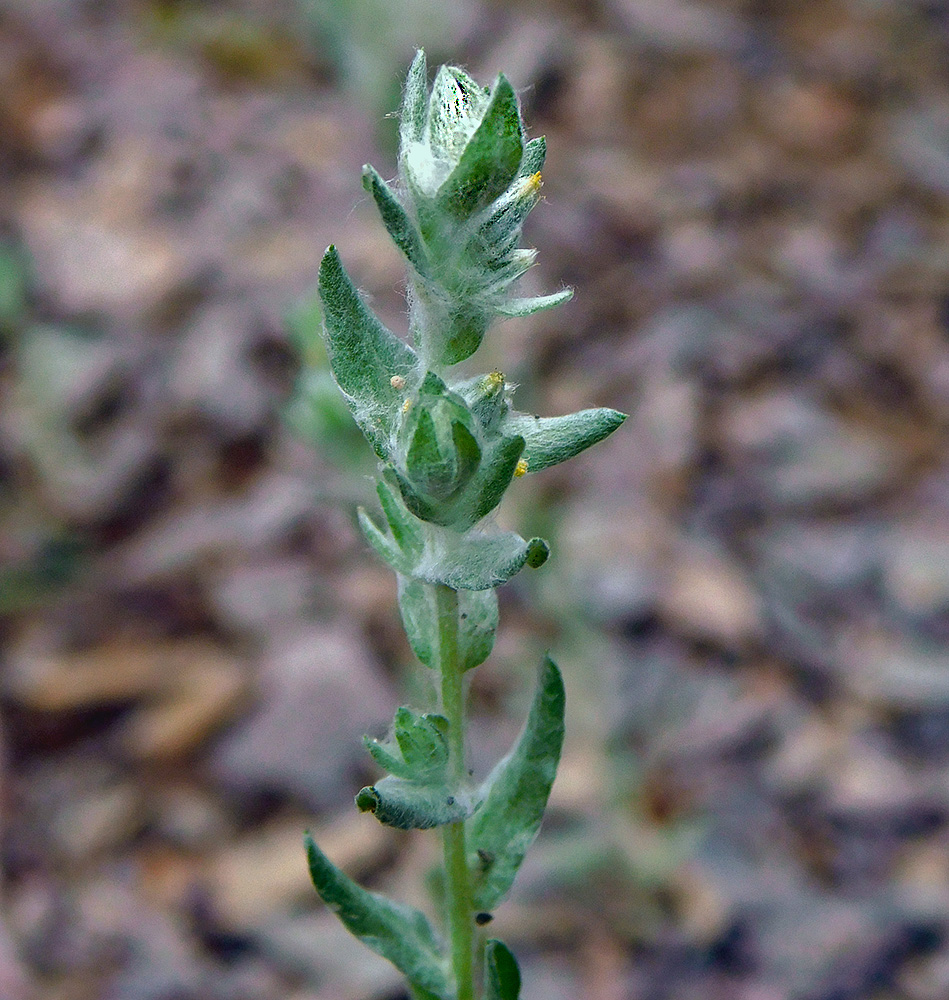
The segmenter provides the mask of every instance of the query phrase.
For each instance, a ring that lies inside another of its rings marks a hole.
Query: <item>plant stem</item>
[[[446,904],[458,1000],[474,1000],[473,962],[474,929],[472,892],[466,854],[464,822],[443,826],[443,839],[446,887]],[[458,647],[458,593],[447,586],[435,585],[438,616],[439,651],[442,691],[442,709],[449,723],[448,733],[452,774],[456,787],[460,787],[466,782],[463,678]]]

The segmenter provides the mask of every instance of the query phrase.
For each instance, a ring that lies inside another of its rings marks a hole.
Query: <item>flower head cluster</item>
[[[523,221],[538,200],[545,139],[526,140],[515,91],[502,75],[486,90],[458,68],[441,67],[429,91],[424,56],[419,52],[409,72],[401,116],[400,182],[394,190],[371,165],[363,168],[364,185],[373,196],[385,226],[409,264],[410,347],[383,326],[357,294],[333,246],[327,250],[319,273],[327,345],[334,375],[358,423],[384,465],[379,494],[389,530],[383,532],[366,516],[362,523],[372,545],[399,573],[470,589],[496,586],[541,550],[515,535],[472,538],[480,521],[496,508],[514,478],[563,461],[611,433],[625,417],[615,410],[596,409],[549,419],[517,413],[511,405],[512,390],[498,371],[458,382],[448,378],[447,369],[474,354],[495,315],[523,315],[567,301],[572,290],[526,299],[511,298],[510,287],[534,261],[535,251],[518,247]],[[471,559],[474,541],[483,553],[499,548],[485,572],[451,573],[444,568]]]

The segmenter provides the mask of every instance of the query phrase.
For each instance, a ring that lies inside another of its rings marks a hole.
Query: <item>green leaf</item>
[[[364,736],[364,744],[370,755],[379,766],[391,774],[410,781],[431,783],[444,780],[449,756],[447,737],[448,723],[444,716],[428,713],[419,715],[406,707],[400,707],[396,713],[391,738],[383,742]]]
[[[528,848],[538,832],[560,758],[564,732],[565,693],[560,671],[548,656],[541,667],[538,685],[525,727],[513,749],[495,768],[485,782],[480,794],[481,801],[468,824],[469,861],[474,881],[474,904],[478,909],[491,910],[509,890]]]
[[[520,973],[517,962],[513,954],[504,943],[496,939],[489,939],[485,947],[485,1000],[518,1000],[521,983]]]
[[[403,706],[396,713],[394,734],[404,760],[409,767],[414,780],[427,781],[444,778],[448,761],[447,720],[442,716],[430,714],[417,715]]]
[[[543,135],[527,142],[524,147],[524,154],[518,172],[519,177],[528,177],[542,170],[546,156],[546,140]]]
[[[357,514],[360,527],[369,543],[383,561],[398,573],[410,574],[413,570],[415,560],[411,554],[402,550],[394,539],[379,529],[364,509],[358,508]]]
[[[372,166],[367,164],[363,168],[363,186],[373,197],[380,212],[384,225],[395,243],[419,274],[423,276],[428,275],[430,268],[426,252],[417,228],[394,193],[389,186]]]
[[[523,437],[498,435],[491,439],[482,457],[478,444],[465,427],[463,435],[456,435],[454,452],[457,457],[455,463],[435,462],[444,455],[434,451],[435,430],[421,413],[408,455],[406,474],[395,468],[392,473],[407,508],[421,520],[461,531],[473,526],[497,507],[511,482],[524,446]]]
[[[457,165],[438,191],[437,200],[439,208],[463,220],[488,205],[505,191],[517,174],[523,155],[523,132],[516,95],[509,81],[502,74],[498,79],[481,122],[467,143]]]
[[[492,273],[491,282],[486,288],[486,292],[499,294],[530,269],[536,261],[537,250],[530,248],[515,248],[494,260],[490,260],[486,262]]]
[[[501,314],[508,317],[523,317],[558,306],[570,300],[574,294],[572,288],[567,288],[557,292],[541,296],[513,299],[506,302],[497,307],[497,311]]]
[[[385,496],[392,512],[390,523],[413,524],[422,540],[421,552],[401,547],[393,537],[382,531],[362,508],[358,512],[359,522],[367,540],[385,562],[402,575],[448,586],[456,590],[480,591],[500,586],[524,566],[528,551],[528,543],[515,533],[491,530],[460,532],[426,522],[412,521],[413,516],[405,506],[401,498],[382,484],[379,488],[380,497]],[[385,475],[395,478],[391,468]]]
[[[526,560],[526,564],[531,568],[539,568],[545,564],[550,554],[550,548],[548,543],[545,539],[538,537],[533,537],[528,543]]]
[[[376,764],[385,771],[398,777],[409,779],[413,777],[412,770],[399,753],[394,752],[392,744],[364,736],[363,741],[366,749]]]
[[[513,412],[507,414],[502,421],[504,432],[522,435],[525,441],[523,457],[528,462],[528,472],[533,473],[567,460],[600,441],[617,429],[626,420],[626,415],[613,409],[597,408],[566,415],[548,418]]]
[[[455,163],[462,154],[471,135],[477,128],[489,104],[489,96],[486,89],[458,67],[442,66],[436,73],[429,105],[428,123],[431,152],[447,164]]]
[[[454,987],[442,947],[424,914],[417,910],[363,889],[329,861],[317,846],[311,835],[307,832],[305,839],[310,874],[318,894],[353,935],[400,970],[414,987],[446,1000],[454,996]]]
[[[357,422],[379,456],[386,459],[393,428],[397,422],[404,396],[405,381],[414,381],[418,361],[413,350],[387,329],[364,304],[344,269],[334,246],[329,246],[322,260],[319,275],[319,291],[324,313],[324,327],[330,361],[334,376]],[[400,389],[391,383],[394,376],[404,380]]]
[[[514,532],[469,531],[462,535],[448,529],[439,529],[432,526],[432,544],[428,547],[425,557],[415,568],[415,575],[434,583],[442,583],[456,590],[483,590],[500,586],[523,568],[527,553],[527,543]]]
[[[385,481],[378,480],[376,486],[378,496],[392,536],[399,548],[410,556],[420,556],[424,548],[424,538],[422,525],[418,521],[399,501]]]
[[[31,264],[27,253],[22,247],[0,240],[0,337],[11,337],[25,324],[27,319]]]
[[[421,663],[432,669],[438,669],[438,622],[434,594],[430,586],[422,580],[398,574],[398,603],[403,624],[412,649]]]
[[[525,442],[521,435],[515,436],[502,436],[495,439],[493,446],[486,453],[479,469],[472,478],[468,492],[473,498],[473,503],[465,513],[463,521],[458,523],[475,524],[497,507],[511,482],[525,446]]]
[[[428,116],[428,94],[426,57],[424,51],[419,49],[414,58],[407,76],[400,116],[400,142],[403,149],[408,143],[422,141]]]
[[[483,308],[470,302],[465,302],[463,293],[459,295],[461,303],[447,312],[445,328],[442,335],[442,349],[438,360],[445,365],[454,365],[470,357],[477,349],[483,340],[489,326],[489,317]]]
[[[411,1000],[441,1000],[436,995],[410,984],[410,989],[409,989]]]
[[[484,432],[490,434],[497,430],[501,417],[508,407],[505,391],[505,381],[502,373],[495,371],[489,374],[476,376],[455,385],[453,389],[464,400],[470,411],[475,417]]]
[[[493,646],[498,623],[498,608],[496,592],[492,589],[478,591],[462,590],[458,592],[459,622],[458,635],[459,655],[463,670],[472,669],[487,659]],[[438,669],[438,614],[433,587],[421,580],[399,575],[398,582],[399,605],[403,623],[414,652],[421,662],[432,669]]]
[[[428,829],[464,820],[471,814],[472,806],[470,796],[459,794],[448,782],[426,783],[389,776],[370,786],[361,789],[356,798],[356,803],[360,811],[373,813],[382,824],[401,829]]]
[[[474,591],[460,591],[458,595],[459,613],[459,652],[461,667],[463,671],[475,668],[486,660],[492,651],[499,622],[498,602],[496,593],[494,589]]]

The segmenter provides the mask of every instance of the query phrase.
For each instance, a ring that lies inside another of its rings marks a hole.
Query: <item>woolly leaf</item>
[[[508,317],[523,317],[531,315],[537,312],[553,308],[569,301],[573,295],[573,288],[567,288],[557,292],[541,296],[512,299],[497,307],[497,311],[501,314]]]
[[[546,140],[543,135],[527,142],[524,147],[524,154],[517,175],[523,177],[534,175],[542,170],[546,156]]]
[[[565,461],[608,436],[624,422],[626,415],[613,409],[597,408],[566,415],[548,418],[513,412],[507,414],[502,421],[503,431],[521,435],[525,441],[525,448],[522,456],[527,462],[527,471],[533,473]]]
[[[411,770],[413,780],[430,781],[443,778],[448,761],[447,720],[442,716],[430,714],[417,715],[407,708],[403,707],[396,712],[394,734],[404,760]]]
[[[518,1000],[520,992],[521,980],[518,964],[513,954],[502,941],[491,939],[485,945],[485,1000]]]
[[[445,321],[445,327],[442,333],[442,348],[438,360],[444,365],[453,365],[470,357],[480,345],[487,331],[489,324],[489,317],[483,308],[473,303],[464,301],[464,296],[460,294],[461,304],[448,310]]]
[[[547,560],[550,553],[550,548],[548,543],[544,538],[535,537],[530,540],[528,544],[526,559],[526,564],[531,568],[540,568]]]
[[[358,510],[359,522],[367,540],[385,562],[402,575],[417,578],[429,583],[443,584],[457,590],[481,591],[499,586],[519,571],[526,563],[529,543],[513,532],[471,530],[463,534],[431,523],[411,522],[413,516],[396,493],[380,482],[378,488],[381,499],[384,495],[392,511],[390,523],[414,523],[422,540],[421,552],[400,546],[396,539],[379,528],[363,509]],[[385,474],[394,479],[394,473],[391,469]]]
[[[405,386],[405,382],[413,379],[417,361],[414,351],[387,329],[364,304],[344,269],[334,246],[329,246],[322,260],[319,275],[319,293],[323,305],[325,338],[333,374],[357,422],[379,456],[386,459],[391,432],[397,420],[403,400],[403,391],[391,383],[394,376]]]
[[[398,777],[409,779],[413,777],[412,769],[395,749],[391,743],[379,741],[364,735],[363,740],[365,747],[375,763],[383,770]]]
[[[525,727],[513,749],[495,768],[484,783],[479,796],[481,800],[468,825],[469,862],[473,877],[475,907],[485,910],[491,910],[508,891],[528,849],[539,829],[561,753],[564,731],[565,695],[561,673],[548,656],[541,667],[538,685]]]
[[[480,375],[457,384],[453,388],[456,393],[462,397],[484,432],[491,435],[497,430],[502,416],[509,407],[505,395],[505,380],[502,373],[495,371],[485,375]]]
[[[424,539],[422,526],[398,500],[384,480],[378,480],[377,485],[377,493],[392,536],[399,548],[411,556],[419,556],[424,548]]]
[[[424,559],[415,566],[414,575],[433,583],[442,583],[456,590],[483,590],[500,586],[518,572],[525,564],[527,553],[527,542],[513,532],[481,532],[472,530],[462,535],[449,529],[438,529],[433,526],[431,533],[431,544]]]
[[[336,914],[349,931],[375,952],[388,960],[407,977],[412,986],[446,1000],[454,995],[454,985],[448,970],[448,961],[437,938],[426,917],[420,911],[363,889],[332,863],[319,849],[311,835],[306,833],[305,842],[311,878],[320,897]]]
[[[423,50],[419,49],[414,58],[407,76],[400,116],[400,140],[403,147],[412,142],[421,142],[428,116],[428,94],[426,57]]]
[[[359,524],[368,542],[384,562],[398,573],[411,573],[413,568],[413,555],[401,549],[395,539],[379,529],[364,509],[359,508],[357,513]]]
[[[458,626],[459,656],[463,670],[472,669],[487,659],[493,646],[498,623],[497,595],[493,589],[479,591],[463,590],[458,592],[459,621]],[[414,652],[421,662],[430,668],[438,669],[438,615],[434,590],[430,584],[400,575],[398,580],[399,605],[403,623]]]
[[[372,812],[381,823],[400,829],[428,829],[438,826],[465,820],[471,813],[471,797],[458,794],[447,782],[425,783],[389,776],[372,785],[361,789],[356,798],[357,807],[364,812]]]
[[[372,166],[367,164],[363,168],[363,186],[373,196],[385,227],[397,246],[420,275],[427,275],[430,269],[427,255],[417,228],[394,193],[389,186]]]
[[[417,782],[443,781],[449,757],[447,738],[448,721],[443,716],[429,713],[419,715],[406,707],[401,707],[396,712],[391,739],[384,741],[364,737],[364,744],[370,755],[379,766],[396,777]]]
[[[520,435],[508,437],[504,436],[496,439],[477,472],[473,477],[468,492],[473,496],[473,503],[465,513],[464,519],[456,523],[465,525],[476,523],[497,507],[511,482],[525,445],[524,439]]]
[[[460,159],[448,178],[439,188],[437,202],[440,209],[462,219],[483,208],[505,191],[516,175],[523,156],[523,133],[516,95],[509,81],[501,74],[491,94],[490,102],[479,125],[465,147]]]
[[[430,147],[433,154],[447,165],[456,164],[463,153],[471,135],[475,132],[489,105],[489,96],[486,89],[458,67],[441,66],[436,74],[429,104],[428,118]]]

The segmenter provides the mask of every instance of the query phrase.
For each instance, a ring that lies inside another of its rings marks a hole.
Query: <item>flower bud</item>
[[[417,396],[404,411],[399,435],[396,474],[406,503],[416,516],[442,523],[450,519],[449,506],[470,482],[480,463],[481,452],[472,415],[462,398],[449,390],[437,376],[429,373],[421,385]]]

